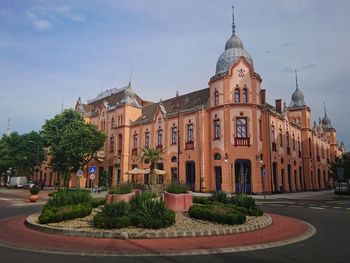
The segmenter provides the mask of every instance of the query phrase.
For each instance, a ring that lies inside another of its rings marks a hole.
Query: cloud
[[[32,7],[26,12],[28,17],[30,18],[34,27],[40,30],[47,30],[53,26],[57,22],[61,20],[68,19],[68,20],[81,22],[85,21],[85,17],[74,10],[71,6],[67,5],[62,5],[58,6],[48,7],[40,6],[36,6]]]

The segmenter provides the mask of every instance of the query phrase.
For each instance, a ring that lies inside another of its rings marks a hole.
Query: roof
[[[135,124],[153,121],[153,118],[157,111],[158,107],[161,106],[167,115],[177,114],[177,101],[179,101],[180,112],[182,113],[197,110],[201,108],[209,108],[209,97],[210,99],[209,87],[201,90],[196,91],[176,97],[171,98],[160,102],[151,104],[143,107],[142,111],[142,115],[133,123]]]

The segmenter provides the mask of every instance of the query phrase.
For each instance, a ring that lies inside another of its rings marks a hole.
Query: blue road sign
[[[96,166],[90,166],[89,170],[89,174],[95,174],[96,172]]]
[[[267,170],[263,169],[262,174],[263,177],[266,177],[266,171]]]

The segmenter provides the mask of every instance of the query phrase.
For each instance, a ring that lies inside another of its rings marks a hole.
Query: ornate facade
[[[329,181],[329,163],[342,152],[337,143],[336,132],[326,112],[322,120],[312,126],[311,110],[304,101],[304,96],[297,83],[288,106],[279,99],[275,101],[275,105],[271,105],[266,102],[266,91],[261,88],[262,79],[254,70],[253,59],[245,49],[242,42],[236,34],[235,25],[233,20],[232,35],[226,43],[225,49],[218,59],[215,74],[209,81],[207,88],[156,103],[143,100],[135,93],[130,84],[124,88],[108,90],[85,104],[78,100],[75,109],[83,115],[86,121],[99,127],[108,137],[104,147],[89,165],[98,167],[94,184],[102,184],[115,185],[122,182],[131,181],[142,183],[148,180],[148,175],[131,175],[126,173],[134,168],[148,168],[148,164],[141,163],[139,156],[143,147],[154,147],[164,152],[164,161],[157,165],[167,173],[159,179],[165,184],[173,180],[178,180],[189,185],[193,191],[205,191],[222,190],[228,192],[244,192],[251,193],[316,190],[328,187]],[[81,186],[89,186],[88,172],[80,180]],[[71,181],[72,187],[78,183],[74,175]]]

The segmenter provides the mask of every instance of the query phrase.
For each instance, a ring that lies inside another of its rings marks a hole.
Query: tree
[[[45,153],[43,147],[43,142],[42,138],[39,133],[33,131],[27,134],[20,135],[16,132],[14,132],[9,135],[5,135],[1,138],[0,143],[0,173],[2,176],[6,176],[8,170],[11,172],[10,176],[17,175],[29,177],[30,174],[33,174],[35,167],[41,164],[45,157]]]
[[[141,155],[141,159],[143,162],[147,161],[149,162],[150,176],[150,182],[151,188],[154,193],[158,194],[158,192],[156,186],[158,179],[158,175],[155,173],[156,163],[163,160],[162,155],[163,153],[156,149],[147,147],[144,147],[142,150]]]
[[[336,156],[334,160],[330,165],[330,175],[331,177],[339,182],[338,172],[338,168],[343,168],[344,170],[344,181],[349,182],[350,176],[350,152],[346,152],[339,156]]]
[[[57,115],[52,119],[46,121],[42,130],[42,134],[50,150],[49,151],[52,158],[50,163],[53,169],[58,172],[58,181],[60,184],[62,174],[64,179],[64,185],[67,186],[70,179],[71,173],[75,173],[90,161],[98,150],[103,146],[106,139],[106,135],[98,130],[96,126],[85,122],[82,116],[78,113],[70,109],[71,110],[66,110],[62,113]]]

